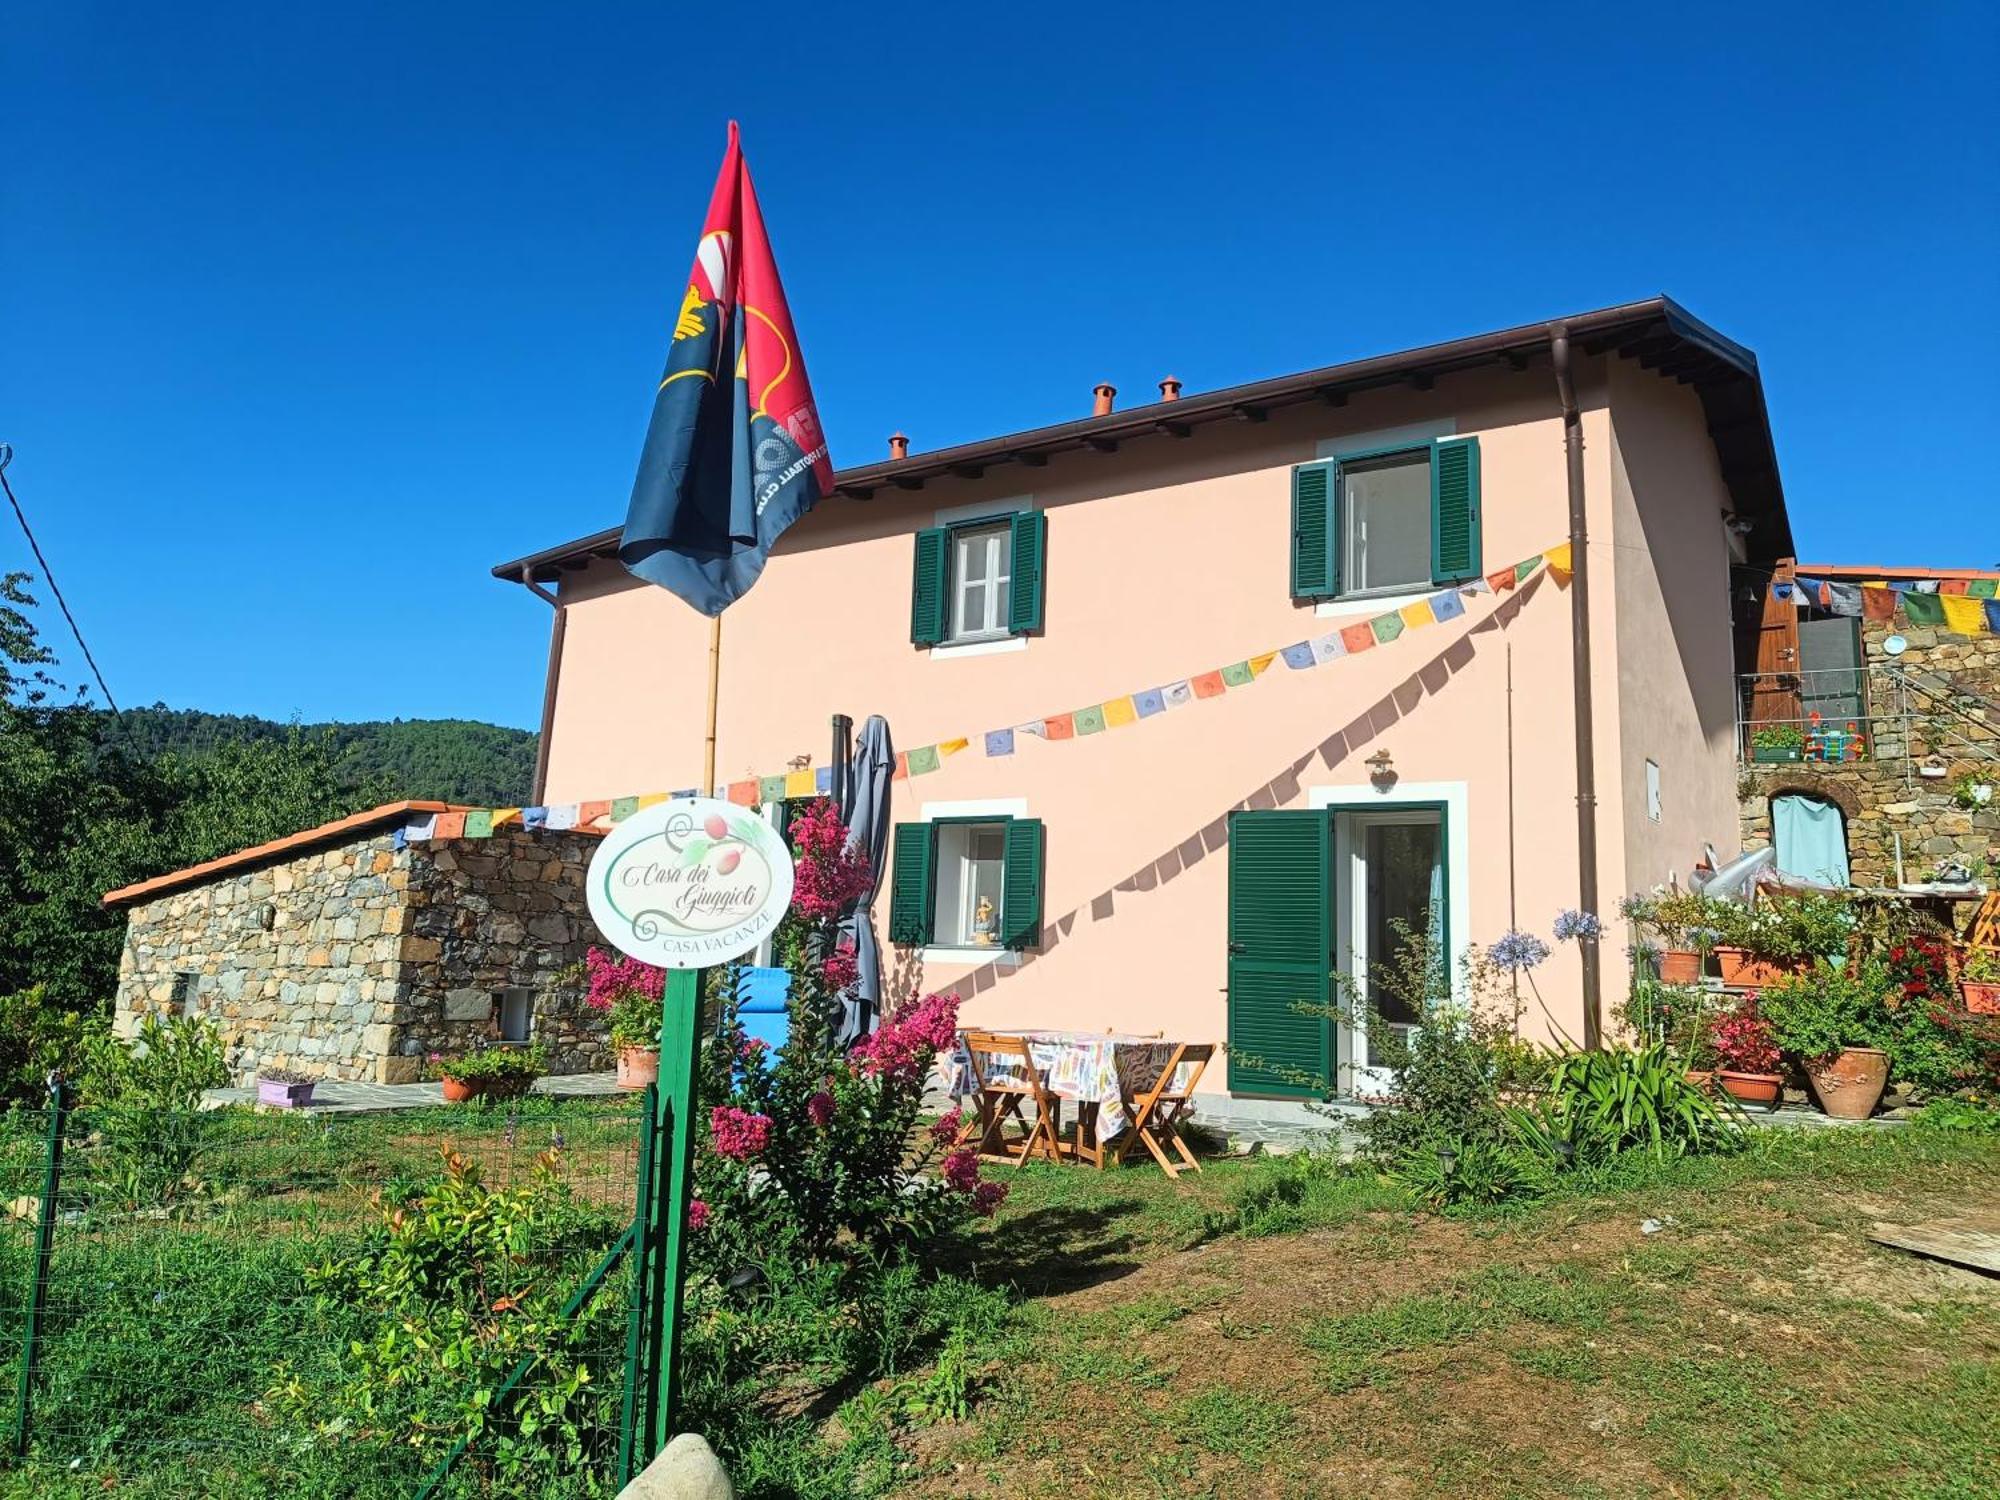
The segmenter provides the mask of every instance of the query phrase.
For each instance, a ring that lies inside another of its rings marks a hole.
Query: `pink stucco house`
[[[760,584],[724,617],[717,780],[823,763],[829,714],[886,715],[901,750],[971,734],[969,749],[897,784],[895,857],[881,906],[903,984],[959,988],[970,1022],[1106,1030],[1228,1043],[1232,1056],[1203,1080],[1237,1114],[1312,1093],[1300,1071],[1356,1092],[1378,1081],[1380,1038],[1296,1011],[1296,998],[1326,999],[1331,971],[1364,972],[1398,919],[1441,932],[1452,951],[1519,926],[1547,935],[1554,913],[1596,897],[1599,910],[1735,844],[1732,573],[1791,555],[1791,537],[1755,357],[1663,297],[1192,396],[1163,380],[1159,398],[1122,407],[1100,386],[1094,413],[1023,433],[909,454],[841,471],[836,494],[784,536]],[[546,548],[493,570],[554,601],[538,803],[670,790],[700,779],[709,621],[617,563],[615,528]],[[1332,633],[1449,590],[1465,604],[1459,616],[1299,671],[1278,661],[1251,684],[1164,711],[1143,695],[1102,731],[1059,741],[1017,731],[1011,753],[991,754],[979,730],[1034,723]],[[1612,922],[1594,977],[1580,948],[1563,944],[1536,975],[1555,1017],[1574,1036],[1625,992],[1624,936]],[[1457,586],[1571,539],[1584,541],[1568,588],[1546,571],[1514,592],[1458,594]]]

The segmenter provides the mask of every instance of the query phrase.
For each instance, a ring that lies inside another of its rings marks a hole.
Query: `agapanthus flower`
[[[1601,938],[1603,929],[1601,919],[1594,913],[1569,909],[1565,909],[1555,917],[1552,928],[1553,934],[1559,941],[1594,940]]]
[[[719,1155],[735,1160],[744,1161],[762,1152],[768,1144],[771,1121],[768,1116],[749,1112],[733,1106],[715,1106],[711,1112],[711,1135],[714,1148]]]
[[[1548,946],[1532,934],[1511,929],[1487,948],[1487,956],[1497,967],[1514,972],[1531,970],[1547,958],[1550,952]]]
[[[829,1125],[834,1117],[836,1105],[833,1095],[824,1089],[814,1093],[807,1102],[806,1109],[807,1117],[815,1127],[823,1129]]]

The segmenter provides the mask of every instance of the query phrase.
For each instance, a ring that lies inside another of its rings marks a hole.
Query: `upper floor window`
[[[1011,574],[1012,525],[1002,524],[962,528],[952,533],[951,582],[951,621],[947,640],[955,642],[994,638],[1011,632],[1007,597]]]
[[[916,534],[912,586],[911,640],[918,645],[947,645],[996,640],[1041,629],[1046,518],[1040,511],[1023,510],[922,530]]]
[[[1323,599],[1394,593],[1464,581],[1481,573],[1480,479],[1477,438],[1439,440],[1301,465],[1293,470],[1291,580],[1293,597]]]

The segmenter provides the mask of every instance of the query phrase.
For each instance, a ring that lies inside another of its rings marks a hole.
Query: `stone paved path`
[[[379,1112],[435,1106],[443,1103],[441,1082],[388,1085],[351,1081],[321,1081],[315,1089],[313,1101],[305,1113],[328,1114]],[[535,1082],[532,1092],[558,1097],[592,1097],[618,1094],[612,1072],[548,1076]],[[258,1092],[254,1085],[210,1090],[204,1096],[204,1107],[212,1108],[230,1104],[255,1104]]]

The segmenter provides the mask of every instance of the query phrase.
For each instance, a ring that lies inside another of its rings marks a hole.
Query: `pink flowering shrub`
[[[651,1048],[657,1046],[660,1028],[665,971],[632,958],[611,954],[593,946],[588,950],[584,963],[585,1003],[593,1009],[609,1014],[611,1039],[615,1047]]]
[[[971,1218],[993,1212],[1007,1190],[981,1178],[978,1157],[953,1145],[958,1127],[924,1129],[919,1125],[925,1083],[935,1057],[955,1043],[958,997],[932,994],[885,1016],[881,1028],[848,1051],[836,1042],[843,992],[856,981],[854,949],[835,938],[838,919],[873,882],[866,854],[850,845],[830,802],[821,800],[795,817],[791,828],[796,865],[793,908],[774,941],[779,960],[791,973],[788,1038],[772,1057],[753,1050],[737,1013],[735,972],[722,973],[709,1002],[715,1022],[702,1048],[702,1136],[697,1153],[695,1189],[704,1206],[704,1232],[691,1246],[696,1266],[724,1285],[746,1264],[769,1266],[777,1253],[794,1265],[878,1266],[886,1259],[935,1263]]]

